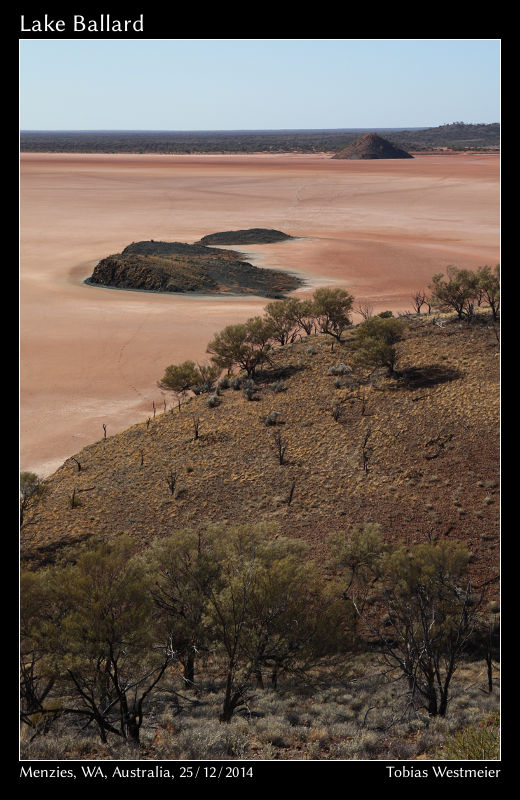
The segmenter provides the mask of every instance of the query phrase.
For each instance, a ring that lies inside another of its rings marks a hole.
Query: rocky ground
[[[201,244],[189,244],[178,242],[157,242],[150,240],[130,244],[120,253],[110,256],[99,261],[87,283],[115,288],[167,292],[249,293],[271,297],[279,296],[300,286],[303,282],[297,277],[281,271],[261,268],[241,260],[239,253],[205,246]]]

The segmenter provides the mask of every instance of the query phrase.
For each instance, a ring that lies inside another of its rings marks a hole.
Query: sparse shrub
[[[201,418],[193,414],[192,417],[193,428],[194,436],[194,440],[197,440],[199,437],[200,419]]]
[[[178,735],[176,742],[182,758],[192,760],[198,760],[208,758],[243,757],[247,749],[247,740],[243,733],[231,727],[223,727],[214,723],[205,722],[204,727],[190,728],[182,730]]]
[[[349,740],[333,743],[331,750],[331,757],[336,760],[352,760],[356,757],[354,756],[355,746],[352,739],[347,739]]]
[[[242,381],[240,377],[239,376],[235,376],[230,380],[230,384],[231,388],[237,391],[241,389]]]
[[[172,496],[174,495],[177,478],[177,473],[171,469],[170,469],[166,477],[166,481],[169,488]]]
[[[210,408],[214,408],[220,405],[220,399],[217,394],[213,394],[208,397],[207,404]]]
[[[228,389],[230,386],[230,380],[228,376],[224,376],[218,383],[218,388],[222,390]]]
[[[337,375],[335,376],[343,375],[349,372],[352,372],[352,368],[346,365],[342,362],[340,362],[333,366],[329,367],[328,371],[328,375]]]
[[[267,426],[272,426],[277,424],[278,419],[280,415],[280,412],[274,411],[270,411],[265,420],[266,427]]]
[[[379,749],[380,741],[378,734],[375,731],[363,730],[357,736],[358,757],[362,758],[366,754],[370,757]]]
[[[82,506],[82,502],[78,496],[78,491],[75,487],[70,497],[69,498],[69,502],[70,508],[74,508]]]
[[[415,743],[407,740],[398,739],[392,741],[389,748],[389,752],[392,757],[398,760],[407,760],[412,759],[417,752],[417,747]]]
[[[279,380],[279,381],[275,383],[272,387],[272,391],[275,393],[285,392],[287,388],[283,380]]]
[[[289,724],[277,721],[270,724],[268,728],[263,732],[261,737],[264,742],[272,745],[277,748],[290,748],[293,735]]]
[[[332,406],[332,410],[331,411],[333,419],[337,422],[341,420],[343,410],[341,406],[338,404],[336,404]]]
[[[196,395],[204,394],[212,391],[213,387],[206,383],[200,383],[191,387],[191,389],[194,393]]]
[[[314,355],[317,353],[317,349],[313,346],[307,346],[305,349],[305,353],[309,355]]]
[[[256,385],[252,379],[247,379],[243,381],[241,386],[243,395],[246,399],[250,401],[254,399],[256,394],[258,390]]]
[[[276,431],[273,435],[274,448],[280,465],[283,465],[285,462],[285,456],[288,446],[286,441],[284,440],[280,431]]]
[[[477,727],[473,725],[464,728],[454,735],[453,739],[445,744],[438,753],[438,757],[450,760],[496,760],[500,758],[499,725],[498,714],[491,717],[485,724]]]

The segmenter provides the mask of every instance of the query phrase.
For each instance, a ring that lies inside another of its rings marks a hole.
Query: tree
[[[211,533],[183,530],[153,545],[148,558],[151,575],[151,593],[160,615],[165,637],[170,641],[174,656],[182,665],[186,684],[192,688],[195,684],[195,663],[197,654],[208,650],[210,643],[206,614],[206,606],[214,583],[219,573],[219,566],[211,545]]]
[[[75,563],[56,568],[52,576],[54,602],[65,610],[59,624],[47,627],[48,643],[54,652],[55,668],[74,699],[74,705],[63,707],[64,712],[78,714],[97,725],[102,741],[106,741],[109,731],[137,744],[144,713],[144,703],[160,680],[171,660],[171,652],[165,643],[156,644],[154,627],[150,624],[152,603],[143,566],[138,559],[132,557],[135,546],[128,537],[121,537],[111,542],[104,541],[78,551]]]
[[[272,526],[259,525],[212,529],[212,544],[214,557],[219,566],[219,573],[208,596],[207,618],[211,628],[213,641],[221,655],[225,678],[225,691],[220,718],[222,722],[229,722],[238,708],[244,704],[253,681],[262,684],[261,667],[269,666],[274,686],[281,670],[306,670],[324,655],[337,650],[339,632],[343,633],[346,619],[344,605],[327,597],[318,569],[308,560],[303,558],[303,545],[281,537],[274,539]]]
[[[41,720],[45,731],[52,717],[46,704],[47,699],[56,681],[56,674],[48,665],[46,638],[41,628],[42,619],[51,620],[48,588],[45,571],[35,572],[25,569],[20,572],[20,686],[21,690],[20,713],[22,722],[35,729]]]
[[[25,471],[20,473],[19,489],[20,493],[20,525],[21,529],[26,523],[26,516],[28,511],[35,508],[47,492],[47,488],[42,482],[38,475],[32,472]]]
[[[478,288],[478,277],[475,272],[465,269],[461,269],[451,264],[447,269],[447,281],[440,272],[432,277],[432,282],[429,287],[432,291],[431,304],[442,311],[455,310],[459,319],[472,317]]]
[[[296,298],[292,298],[292,306],[294,313],[295,319],[300,328],[308,335],[312,334],[316,320],[314,312],[313,302],[311,299],[303,300]]]
[[[486,265],[478,268],[477,273],[478,288],[481,290],[483,297],[487,302],[491,309],[494,322],[498,320],[500,305],[500,265],[498,264],[493,268]]]
[[[315,290],[313,297],[313,311],[317,320],[319,328],[321,332],[332,336],[340,343],[343,331],[352,324],[350,316],[354,299],[346,290],[338,288],[320,288]]]
[[[274,332],[273,324],[271,320],[255,316],[244,323],[228,326],[215,335],[214,339],[207,345],[207,350],[216,366],[230,370],[235,366],[245,370],[249,378],[254,378],[256,369],[267,360]]]
[[[332,581],[325,582],[316,565],[307,559],[304,547],[299,553],[297,547],[283,555],[287,543],[281,540],[282,550],[277,553],[274,546],[269,556],[274,559],[267,569],[263,569],[251,602],[253,616],[257,621],[255,627],[255,637],[252,642],[251,655],[258,665],[255,675],[263,687],[262,670],[265,666],[269,671],[271,686],[277,689],[279,677],[286,673],[305,679],[310,670],[325,663],[329,666],[336,660],[344,661],[345,652],[352,648],[355,640],[355,613],[351,604],[341,596],[336,583]]]
[[[494,604],[491,604],[492,608],[488,608],[486,612],[480,616],[479,622],[473,644],[477,654],[485,660],[487,675],[487,688],[490,695],[493,691],[493,672],[494,662],[500,660],[500,615],[497,608],[493,608]]]
[[[380,366],[387,368],[392,376],[396,372],[395,368],[398,358],[398,354],[395,345],[403,336],[407,326],[405,321],[391,317],[384,317],[376,316],[365,321],[356,329],[352,345],[354,356],[354,361],[358,364],[372,368]]]
[[[166,367],[163,379],[157,383],[160,389],[176,392],[178,398],[178,404],[180,410],[181,397],[185,396],[188,390],[201,381],[201,375],[194,361],[188,360],[177,365],[173,364]]]
[[[411,296],[413,307],[417,315],[420,315],[422,306],[426,303],[426,293],[424,289],[415,290]]]
[[[368,302],[359,302],[355,309],[355,313],[357,313],[365,320],[372,318],[374,309],[372,304]]]
[[[408,683],[411,702],[415,704],[420,697],[432,716],[445,716],[448,707],[451,681],[469,644],[479,619],[484,592],[483,586],[477,592],[468,576],[468,553],[465,544],[447,542],[417,544],[408,550],[404,545],[385,547],[377,531],[371,525],[362,532],[357,530],[355,541],[340,548],[337,560],[345,572],[346,592],[353,602],[361,621],[387,666],[398,670]]]
[[[297,307],[298,301],[291,298],[270,302],[266,307],[266,316],[272,325],[273,331],[272,337],[283,346],[289,342],[294,341],[297,331]]]
[[[205,364],[201,365],[197,365],[199,381],[190,388],[197,394],[212,392],[221,373],[221,368],[214,364]]]

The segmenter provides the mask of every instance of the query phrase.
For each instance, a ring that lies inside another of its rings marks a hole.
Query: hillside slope
[[[339,377],[329,374],[329,368],[349,360],[349,336],[331,352],[331,337],[312,336],[274,351],[272,368],[259,376],[258,400],[248,401],[241,391],[223,390],[218,408],[208,407],[206,394],[191,398],[179,411],[168,397],[168,411],[85,448],[44,481],[48,491],[22,531],[22,558],[30,562],[52,560],[63,545],[95,535],[111,537],[127,532],[144,543],[182,527],[197,527],[213,521],[274,521],[283,533],[307,539],[318,554],[329,532],[367,521],[381,523],[385,537],[410,541],[445,538],[466,540],[472,552],[474,570],[486,574],[496,570],[498,559],[498,391],[499,365],[497,340],[492,327],[478,322],[469,327],[452,320],[440,329],[429,317],[413,318],[405,339],[399,345],[401,379],[397,381],[376,373],[369,381],[349,373]],[[279,463],[272,434],[279,432],[287,448],[283,465]],[[280,413],[277,426],[266,426],[265,418],[272,410]],[[199,439],[194,439],[194,419],[199,419]],[[364,441],[368,471],[364,471],[362,452]],[[338,421],[331,412],[334,406],[341,408]],[[157,365],[158,377],[166,365]]]

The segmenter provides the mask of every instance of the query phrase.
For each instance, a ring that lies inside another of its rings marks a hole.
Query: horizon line
[[[78,133],[100,132],[127,133],[252,133],[257,132],[268,133],[291,132],[349,132],[365,130],[425,130],[430,128],[443,127],[460,124],[465,125],[499,125],[500,121],[470,123],[462,122],[442,123],[438,125],[390,126],[365,126],[342,128],[221,128],[211,128],[199,129],[193,128],[185,129],[163,128],[42,128],[20,128],[20,133],[34,133],[39,132],[44,133],[67,133],[71,132]]]

